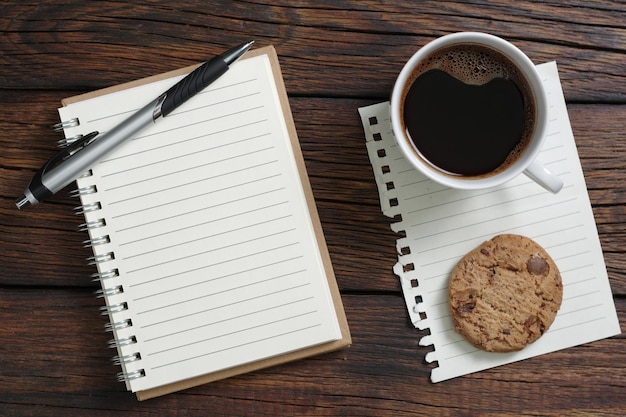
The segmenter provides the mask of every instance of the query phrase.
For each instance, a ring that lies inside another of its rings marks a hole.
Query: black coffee
[[[405,92],[402,112],[407,133],[419,151],[419,156],[435,168],[450,175],[466,177],[486,176],[493,175],[505,169],[521,155],[530,139],[534,128],[534,100],[527,82],[514,65],[503,55],[489,48],[477,45],[457,45],[437,51],[425,60],[423,64],[414,71],[413,81]]]

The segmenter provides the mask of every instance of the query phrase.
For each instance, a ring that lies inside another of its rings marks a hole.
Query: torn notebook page
[[[415,170],[403,156],[395,141],[390,124],[388,101],[359,109],[365,131],[367,147],[379,192],[381,207],[385,215],[402,219],[390,225],[393,231],[403,232],[404,237],[397,239],[398,260],[393,269],[400,279],[411,322],[419,329],[429,329],[430,334],[420,340],[420,345],[432,345],[433,351],[426,355],[427,362],[438,362],[431,375],[431,381],[437,382],[619,334],[620,330],[598,235],[560,83],[556,63],[552,62],[538,66],[548,93],[550,119],[548,137],[538,159],[565,182],[563,190],[554,196],[523,175],[497,188],[475,191],[454,190],[437,184]],[[552,326],[539,340],[520,351],[511,353],[491,353],[477,350],[454,331],[448,308],[448,275],[463,255],[483,242],[500,233],[515,233],[531,237],[549,252],[561,271],[564,287],[563,303]]]

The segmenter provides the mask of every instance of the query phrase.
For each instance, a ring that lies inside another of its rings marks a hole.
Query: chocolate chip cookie
[[[449,306],[455,330],[475,346],[486,351],[505,352],[520,350],[528,344],[535,341],[546,332],[554,320],[562,300],[562,281],[557,266],[545,250],[533,240],[523,236],[511,234],[503,234],[485,242],[462,258],[452,272],[449,284]]]

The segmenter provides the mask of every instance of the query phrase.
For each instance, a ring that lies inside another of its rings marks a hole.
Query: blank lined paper
[[[79,179],[79,188],[96,184],[99,192],[82,196],[83,206],[98,201],[102,209],[84,214],[88,222],[104,218],[107,225],[91,231],[93,237],[107,235],[111,242],[94,248],[95,254],[110,254],[115,258],[97,265],[101,271],[116,269],[120,276],[103,280],[103,287],[124,289],[107,297],[110,307],[121,303],[128,309],[111,314],[112,322],[132,321],[132,326],[115,331],[120,356],[139,354],[140,360],[122,364],[127,375],[139,370],[146,376],[128,381],[132,391],[140,391],[340,339],[342,336],[318,244],[268,56],[261,55],[236,62],[224,76],[169,115],[116,150],[93,168],[93,176]],[[179,80],[180,76],[73,103],[59,110],[62,120],[78,116],[81,126],[66,130],[66,136],[92,131],[106,131]]]
[[[410,318],[416,327],[429,330],[430,334],[419,341],[421,345],[432,346],[433,350],[426,357],[426,361],[438,363],[431,373],[431,381],[436,382],[618,334],[620,330],[594,219],[561,88],[556,63],[552,62],[538,66],[549,96],[549,119],[548,137],[538,158],[551,171],[562,178],[565,184],[563,190],[557,195],[552,194],[522,175],[508,183],[496,188],[477,191],[454,190],[437,184],[416,171],[402,155],[391,130],[388,102],[359,109],[367,140],[367,146],[379,191],[382,211],[390,217],[400,216],[401,220],[392,224],[392,230],[406,235],[396,241],[399,257],[393,270],[400,278]],[[448,305],[448,276],[462,256],[483,242],[500,233],[522,234],[534,239],[550,253],[560,270],[564,286],[563,302],[555,320],[548,332],[537,341],[518,352],[504,354],[478,351],[454,331]]]

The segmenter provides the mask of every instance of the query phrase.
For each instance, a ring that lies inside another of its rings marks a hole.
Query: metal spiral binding
[[[118,382],[124,382],[140,378],[145,376],[145,371],[144,369],[140,369],[127,373],[121,372],[117,374],[117,378]]]
[[[95,247],[110,244],[112,240],[108,234],[103,233],[99,236],[94,236],[93,230],[105,227],[107,221],[103,218],[98,218],[94,220],[87,220],[78,226],[79,231],[91,233],[90,239],[83,241],[84,247]],[[123,365],[142,360],[140,353],[122,354],[119,349],[138,343],[135,335],[108,340],[108,347],[117,349],[120,354],[112,358],[114,364]],[[107,286],[102,283],[102,288],[94,293],[97,298],[108,298],[124,293],[123,285]],[[128,302],[120,302],[100,307],[100,314],[109,316],[128,310]],[[112,321],[104,326],[106,332],[115,332],[130,328],[134,325],[129,317],[122,320]],[[87,258],[89,265],[99,265],[114,260],[116,256],[111,251],[100,253],[94,252],[94,256]],[[119,271],[116,267],[108,270],[101,270],[91,275],[92,280],[103,282],[109,279],[119,277]],[[100,202],[90,202],[74,208],[75,215],[83,215],[101,210],[102,206]],[[117,381],[125,382],[142,377],[146,375],[144,368],[130,371],[117,373]],[[78,188],[69,193],[71,197],[76,198],[97,194],[98,190],[95,184]],[[78,118],[73,118],[53,125],[53,129],[58,132],[81,125]],[[87,138],[82,133],[59,140],[57,143],[60,148],[65,148]],[[83,173],[79,178],[91,177],[93,173],[91,169]]]
[[[110,238],[107,234],[103,236],[99,236],[92,239],[89,239],[82,242],[83,243],[83,247],[87,248],[88,247],[92,247],[105,244],[110,243]]]
[[[89,186],[83,187],[77,189],[70,192],[70,197],[74,198],[79,197],[85,195],[93,194],[97,193],[97,188],[94,184]]]
[[[121,356],[117,355],[112,358],[113,363],[116,365],[120,365],[141,360],[141,356],[139,352],[135,352],[135,353]]]
[[[79,178],[84,178],[93,176],[93,172],[90,168],[89,170],[80,175]]]
[[[114,305],[108,305],[100,307],[101,316],[102,315],[107,315],[124,311],[128,309],[128,306],[126,302],[121,302],[123,303],[112,304]]]
[[[78,227],[79,231],[83,232],[101,227],[103,227],[106,225],[106,221],[103,219],[99,219],[95,220],[89,221],[88,222],[80,224]]]
[[[79,134],[74,136],[66,138],[61,139],[57,141],[57,146],[60,148],[65,148],[76,142],[80,140],[85,136],[81,134]]]
[[[75,127],[80,125],[80,122],[78,118],[73,118],[66,121],[62,121],[53,125],[52,128],[54,131],[58,132],[62,131],[67,128]]]
[[[114,269],[105,271],[95,273],[91,275],[92,281],[101,281],[106,279],[118,277],[119,275],[119,270],[117,269]]]
[[[76,143],[76,142],[83,141],[87,143],[82,144],[82,148],[83,147],[92,142],[97,135],[98,132],[92,132],[91,134],[87,135],[80,134],[69,137],[64,138],[57,141],[57,146],[60,148],[66,148]]]
[[[91,212],[96,211],[101,209],[101,203],[99,202],[92,202],[94,203],[89,203],[84,205],[75,207],[74,210],[75,214],[80,215]]]
[[[135,336],[129,336],[129,337],[118,339],[112,339],[108,341],[108,346],[111,348],[117,348],[137,343],[137,340]]]
[[[105,331],[110,332],[121,330],[125,328],[132,327],[132,320],[130,319],[105,324],[104,329],[105,327]]]
[[[113,288],[100,289],[95,292],[95,294],[97,298],[103,298],[123,293],[124,291],[122,285],[117,285],[119,286],[111,287]]]
[[[87,258],[88,264],[90,265],[94,265],[110,261],[116,258],[115,257],[113,253],[114,252],[108,252],[106,253],[98,254],[94,256],[90,257]]]

